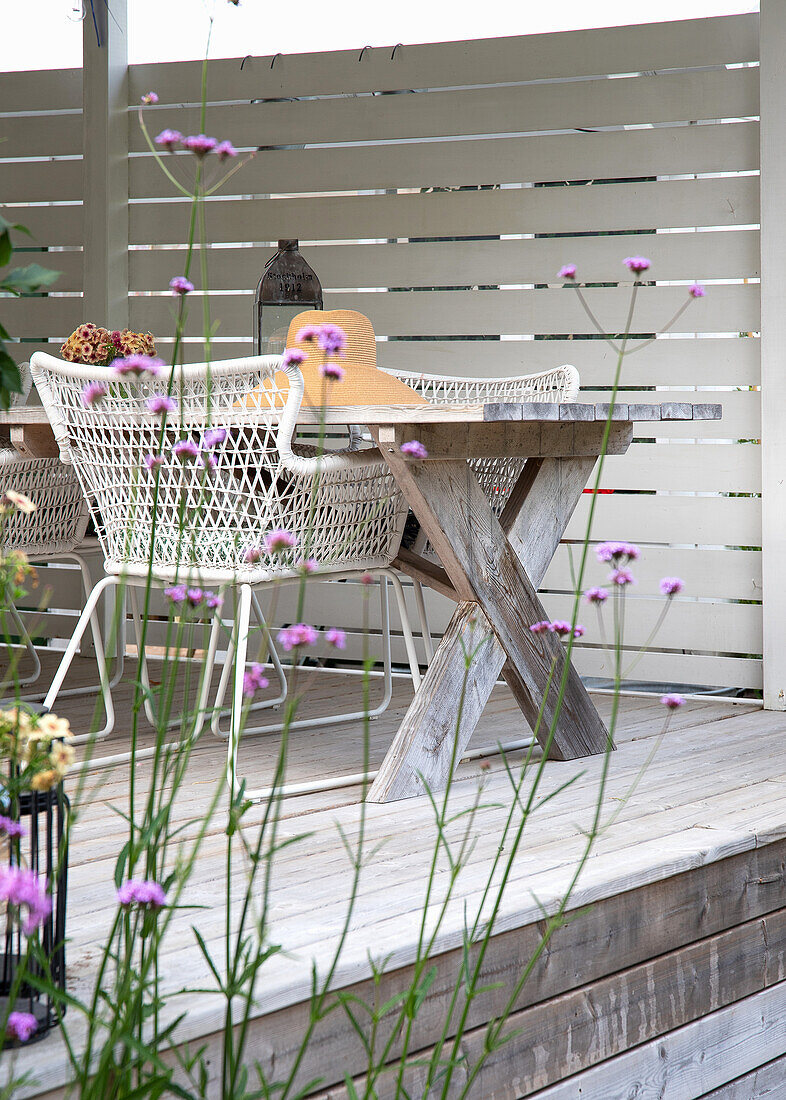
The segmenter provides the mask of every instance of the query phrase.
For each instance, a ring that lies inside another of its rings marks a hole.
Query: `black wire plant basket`
[[[26,832],[21,839],[8,842],[2,852],[2,860],[34,871],[51,886],[52,910],[38,930],[39,952],[35,947],[28,958],[26,971],[34,981],[21,980],[10,1010],[35,1016],[37,1028],[26,1045],[42,1038],[57,1024],[66,1011],[64,1001],[40,990],[36,978],[50,987],[64,992],[66,983],[65,936],[68,857],[66,828],[69,803],[61,784],[48,791],[26,791],[18,797],[19,820]],[[4,953],[0,975],[0,1021],[6,1017],[19,966],[27,951],[27,939],[18,921],[6,909],[0,916],[0,927],[4,932]],[[5,1048],[18,1044],[6,1039]]]

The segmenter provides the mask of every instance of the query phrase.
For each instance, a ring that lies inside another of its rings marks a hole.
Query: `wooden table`
[[[329,424],[365,423],[440,559],[441,566],[402,548],[393,565],[453,599],[458,606],[370,790],[369,801],[385,802],[422,793],[426,781],[433,790],[444,789],[453,762],[459,762],[498,678],[502,673],[531,728],[535,727],[552,665],[554,683],[559,683],[566,665],[564,644],[552,634],[532,635],[528,626],[547,617],[537,592],[600,453],[609,405],[534,403],[500,403],[447,408],[432,406],[332,407],[325,416]],[[566,760],[604,752],[609,736],[573,666],[567,669],[567,688],[549,752],[551,759]],[[607,454],[623,455],[633,439],[633,422],[720,419],[722,406],[684,403],[620,405],[614,409]],[[467,462],[470,458],[520,457],[527,461],[498,519]],[[58,454],[45,413],[36,407],[0,413],[0,425],[10,425],[12,441],[24,455]],[[554,719],[556,691],[549,691],[537,736],[543,744]],[[417,438],[429,452],[426,460],[411,460],[401,453],[401,444]],[[303,409],[299,421],[314,424],[317,413]],[[465,654],[473,654],[468,670]]]
[[[369,801],[386,802],[423,792],[425,780],[433,790],[444,789],[452,764],[459,761],[501,672],[532,729],[543,706],[537,737],[543,745],[555,716],[556,691],[552,688],[543,702],[552,665],[554,683],[559,684],[566,666],[564,644],[552,633],[533,635],[528,626],[548,617],[536,593],[599,456],[609,406],[581,404],[502,403],[456,409],[434,407],[384,416],[364,410],[361,419],[368,424],[380,450],[441,561],[442,568],[402,548],[395,566],[451,597],[458,605],[369,793]],[[564,760],[604,752],[610,737],[573,666],[568,666],[566,691],[549,751],[550,759]],[[614,409],[607,454],[625,454],[632,440],[634,421],[720,419],[720,405],[618,405]],[[524,468],[498,519],[466,460],[472,458],[525,457]],[[415,462],[400,453],[402,443],[417,438],[428,451],[428,459]],[[474,654],[468,669],[466,654]]]

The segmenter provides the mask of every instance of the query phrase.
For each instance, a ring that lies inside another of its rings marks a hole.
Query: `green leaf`
[[[0,349],[0,407],[6,412],[10,407],[12,393],[22,393],[21,377],[17,364],[1,346]]]
[[[10,239],[10,235],[6,230],[0,234],[0,267],[5,266],[10,262],[13,251],[13,247]]]
[[[35,293],[43,287],[48,287],[60,277],[61,272],[46,268],[36,262],[23,267],[12,269],[3,279],[0,288],[19,293]]]

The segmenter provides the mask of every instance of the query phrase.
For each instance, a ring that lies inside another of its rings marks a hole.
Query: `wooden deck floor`
[[[723,702],[691,702],[680,711],[642,776],[661,729],[663,710],[655,700],[625,699],[605,810],[620,814],[596,845],[570,906],[582,914],[557,934],[518,1002],[515,1024],[522,1032],[490,1060],[471,1095],[484,1098],[537,1096],[545,1100],[658,1096],[682,1100],[707,1096],[738,1098],[776,1093],[746,1090],[745,1081],[786,1081],[775,1060],[786,1051],[786,941],[786,757],[783,752],[786,716]],[[360,787],[287,799],[282,832],[287,838],[310,834],[281,853],[273,883],[273,934],[286,950],[264,969],[248,1057],[284,1069],[306,1016],[311,962],[325,966],[344,918],[350,867],[337,832],[339,823],[351,837],[357,834]],[[386,986],[397,988],[413,959],[426,874],[435,834],[430,802],[423,798],[368,808],[368,850],[380,845],[364,871],[351,934],[338,966],[333,986],[367,989],[368,955],[387,960]],[[488,967],[495,980],[511,983],[535,944],[542,910],[556,904],[569,880],[591,818],[600,767],[597,759],[547,765],[543,794],[553,792],[575,774],[577,780],[533,816],[501,908]],[[111,873],[126,827],[110,807],[127,799],[127,767],[96,774],[94,792],[75,829],[69,885],[68,970],[71,988],[87,990],[116,904]],[[417,1047],[428,1052],[458,963],[465,908],[473,917],[509,800],[509,783],[498,757],[484,770],[478,762],[461,763],[453,797],[456,809],[470,805],[483,781],[484,803],[475,823],[476,844],[438,938],[438,975],[420,1024]],[[162,960],[165,985],[173,990],[208,979],[190,927],[195,924],[209,944],[219,944],[223,926],[223,814],[218,810],[184,900],[208,907],[176,915]],[[359,770],[362,758],[361,723],[292,733],[288,781],[302,781]],[[303,1080],[321,1077],[324,1097],[345,1097],[344,1077],[362,1074],[364,1062],[344,1015],[336,1011],[321,1025],[302,1068]],[[194,753],[187,793],[179,808],[184,821],[202,813],[223,771],[224,745],[206,734]],[[31,1069],[37,1083],[17,1096],[59,1096],[67,1074],[62,1040],[56,1034],[19,1054],[16,1070]],[[527,730],[506,687],[499,686],[473,739],[473,746],[526,736]],[[311,671],[302,714],[345,708],[360,686],[356,677]],[[190,998],[181,1039],[205,1041],[216,1052],[221,1019],[217,997]],[[412,693],[408,680],[396,679],[393,706],[370,726],[372,763],[380,761]],[[269,781],[279,735],[250,738],[241,749],[241,767],[256,785]],[[476,1048],[502,994],[492,993],[476,1002],[466,1048]],[[77,697],[58,707],[76,730],[88,719],[94,700]],[[118,689],[119,728],[111,752],[127,748],[128,688]],[[243,872],[239,869],[232,892],[243,893]],[[724,1090],[734,1078],[743,1082],[738,1093]],[[594,696],[606,717],[611,700]],[[149,767],[136,768],[140,791]],[[421,1096],[414,1070],[410,1095]],[[246,827],[260,820],[255,808]],[[448,873],[440,867],[440,890]]]

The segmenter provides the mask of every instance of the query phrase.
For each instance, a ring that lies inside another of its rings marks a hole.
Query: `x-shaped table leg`
[[[409,462],[397,450],[382,447],[386,460],[441,560],[460,601],[419,689],[385,758],[367,799],[381,803],[422,793],[425,781],[434,790],[444,789],[453,765],[461,758],[501,671],[532,729],[543,704],[538,738],[544,744],[555,716],[555,704],[566,661],[563,645],[553,634],[532,635],[528,626],[546,616],[536,592],[593,469],[595,457],[529,459],[499,520],[465,460]],[[609,735],[572,665],[549,751],[550,758],[564,760],[604,752]],[[552,688],[545,691],[553,665]]]

